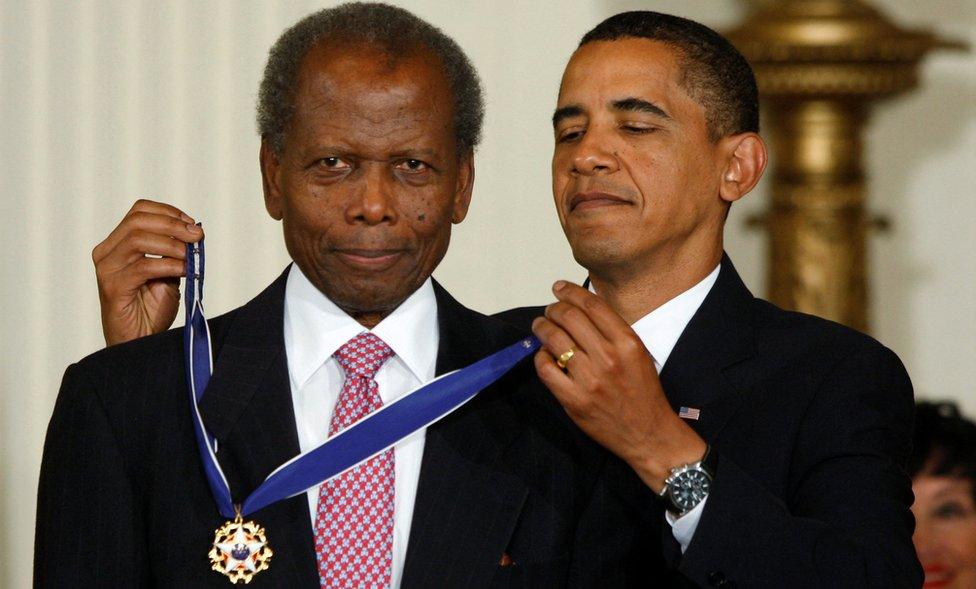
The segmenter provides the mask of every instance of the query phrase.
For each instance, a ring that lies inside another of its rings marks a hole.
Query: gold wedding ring
[[[560,355],[557,359],[557,364],[561,369],[565,370],[569,361],[574,355],[576,351],[574,348],[570,348],[569,350]]]

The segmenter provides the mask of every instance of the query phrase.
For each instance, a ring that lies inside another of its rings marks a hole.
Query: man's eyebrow
[[[620,111],[640,112],[655,115],[669,120],[672,118],[662,108],[644,99],[633,97],[629,97],[623,99],[615,100],[611,102],[612,109]]]
[[[554,127],[558,125],[558,123],[567,118],[581,116],[584,114],[583,108],[578,105],[567,105],[556,110],[552,117],[552,123]]]
[[[404,157],[408,158],[417,157],[432,157],[437,155],[437,151],[432,148],[415,148],[408,147],[392,151],[392,157]]]

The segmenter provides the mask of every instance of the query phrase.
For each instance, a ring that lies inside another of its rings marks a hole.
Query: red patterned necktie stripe
[[[321,586],[331,588],[385,588],[390,586],[392,571],[394,504],[394,454],[391,448],[321,486],[315,526],[315,543]],[[330,437],[383,406],[374,376],[387,359],[393,355],[392,349],[378,337],[367,331],[344,344],[334,355],[345,373],[345,379],[334,410],[329,430]]]

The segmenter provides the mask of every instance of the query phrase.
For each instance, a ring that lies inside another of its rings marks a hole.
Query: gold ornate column
[[[751,63],[756,73],[773,155],[771,206],[762,220],[769,233],[768,296],[777,305],[826,317],[862,330],[867,329],[866,238],[870,223],[865,206],[866,185],[862,161],[862,134],[871,102],[916,87],[919,61],[930,49],[944,47],[960,48],[964,45],[943,41],[930,32],[901,29],[862,0],[781,0],[761,3],[745,23],[726,34]]]

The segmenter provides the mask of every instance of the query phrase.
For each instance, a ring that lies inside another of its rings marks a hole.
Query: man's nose
[[[603,174],[615,172],[618,168],[617,159],[607,140],[598,129],[590,129],[583,136],[577,144],[572,163],[574,173],[585,175]]]
[[[386,222],[391,223],[396,221],[395,194],[395,179],[381,166],[373,166],[367,169],[363,170],[362,185],[357,197],[353,198],[347,210],[347,221],[352,223],[359,222],[374,225]]]

